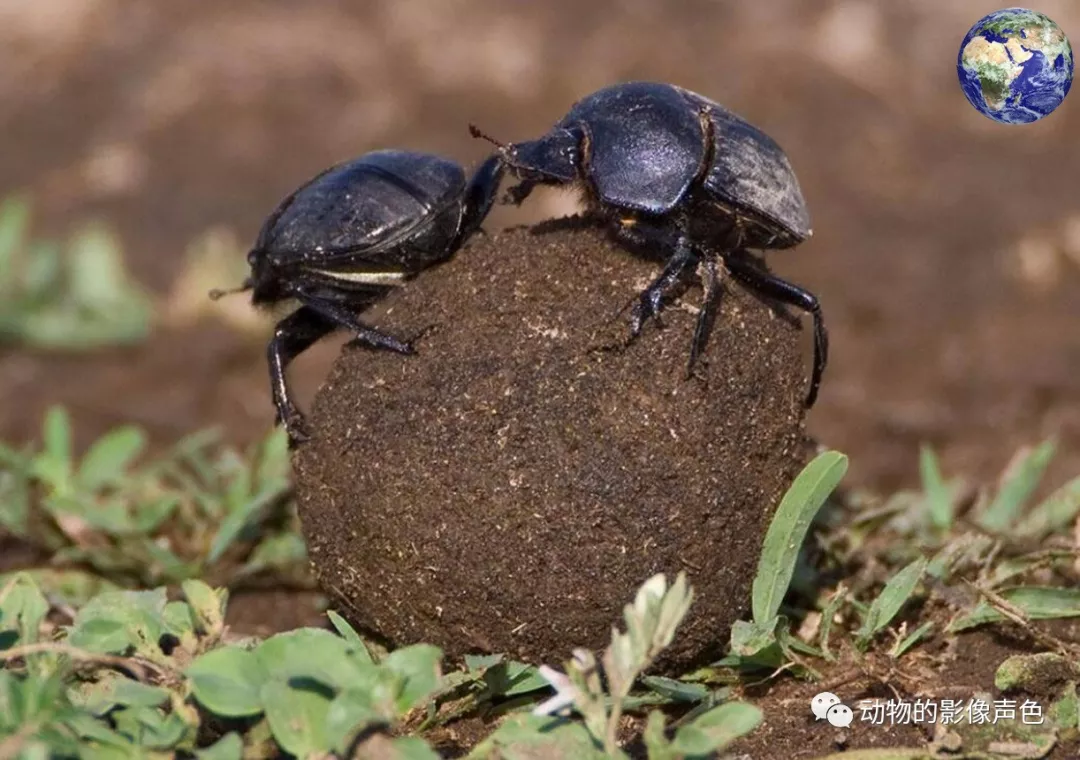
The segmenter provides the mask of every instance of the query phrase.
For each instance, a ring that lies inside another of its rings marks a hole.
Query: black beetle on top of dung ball
[[[252,304],[269,307],[294,298],[301,306],[278,323],[267,349],[272,392],[279,423],[284,425],[293,444],[306,439],[304,418],[291,399],[284,372],[289,362],[316,342],[340,327],[352,332],[359,343],[404,354],[414,353],[410,343],[363,324],[358,314],[423,269],[447,261],[480,226],[491,208],[503,169],[494,156],[483,163],[469,181],[459,164],[432,154],[383,149],[325,170],[284,199],[264,224],[248,257],[252,273],[240,290],[252,290]]]
[[[658,314],[664,294],[686,273],[703,264],[704,300],[694,332],[689,363],[691,369],[702,348],[715,307],[719,257],[732,276],[751,289],[809,312],[814,318],[814,365],[806,406],[813,406],[827,361],[828,340],[818,300],[812,293],[772,275],[747,254],[747,249],[780,249],[795,246],[811,237],[808,212],[797,180],[785,153],[771,138],[738,116],[701,95],[673,85],[648,82],[629,82],[603,88],[577,102],[553,129],[539,139],[504,146],[471,126],[472,134],[495,143],[506,166],[522,181],[507,194],[512,202],[521,204],[537,184],[574,185],[583,188],[590,209],[615,222],[619,234],[642,245],[655,244],[671,252],[662,273],[641,293],[632,315],[632,336],[637,337],[645,321]]]

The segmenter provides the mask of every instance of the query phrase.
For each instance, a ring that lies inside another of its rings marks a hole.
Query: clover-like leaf
[[[327,729],[327,719],[333,696],[320,684],[302,679],[281,680],[276,678],[264,683],[260,694],[265,713],[275,739],[285,751],[298,757],[307,757],[317,754],[325,754],[333,749]]]
[[[186,669],[185,674],[191,681],[195,698],[206,708],[223,717],[243,717],[256,715],[263,711],[261,693],[269,678],[269,673],[258,656],[254,652],[234,646],[226,646],[208,652],[200,656]]]

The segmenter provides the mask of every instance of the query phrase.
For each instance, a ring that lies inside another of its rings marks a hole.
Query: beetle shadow
[[[572,232],[588,230],[601,230],[608,231],[608,224],[600,216],[585,212],[551,219],[547,219],[532,225],[522,225],[516,228],[508,229],[526,229],[532,234],[537,236],[559,232]]]

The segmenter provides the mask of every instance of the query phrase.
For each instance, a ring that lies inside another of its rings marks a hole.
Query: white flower
[[[541,716],[554,714],[574,705],[577,695],[577,690],[566,675],[546,665],[541,665],[538,669],[541,676],[547,680],[552,687],[556,690],[556,694],[533,709],[532,715]]]

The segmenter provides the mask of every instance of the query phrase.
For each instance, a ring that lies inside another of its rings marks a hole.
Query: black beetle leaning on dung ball
[[[360,322],[358,314],[417,273],[449,259],[480,226],[492,205],[504,167],[495,155],[487,159],[469,180],[458,163],[433,154],[392,150],[375,151],[323,171],[284,199],[266,220],[247,258],[252,272],[239,291],[252,290],[252,304],[266,308],[287,300],[297,300],[301,306],[277,324],[267,350],[272,393],[279,423],[284,425],[293,444],[306,440],[305,419],[291,399],[284,373],[289,362],[322,338],[340,327],[352,332],[359,343],[404,354],[414,353],[411,344]],[[223,290],[210,294],[220,298]]]
[[[520,182],[508,192],[508,200],[520,205],[537,185],[574,185],[582,188],[591,211],[611,220],[620,236],[639,244],[657,243],[671,252],[662,273],[641,293],[632,313],[631,335],[636,338],[646,321],[659,313],[664,295],[684,274],[702,266],[704,297],[691,346],[689,370],[701,352],[715,308],[719,258],[733,277],[753,291],[809,312],[814,320],[814,366],[806,406],[814,405],[827,361],[828,340],[819,302],[813,294],[770,273],[746,250],[790,248],[810,238],[809,214],[797,180],[785,153],[769,136],[722,106],[698,94],[673,85],[648,82],[631,82],[605,87],[577,102],[553,129],[539,139],[504,145],[470,125],[473,136],[487,139],[499,148],[498,155]]]

